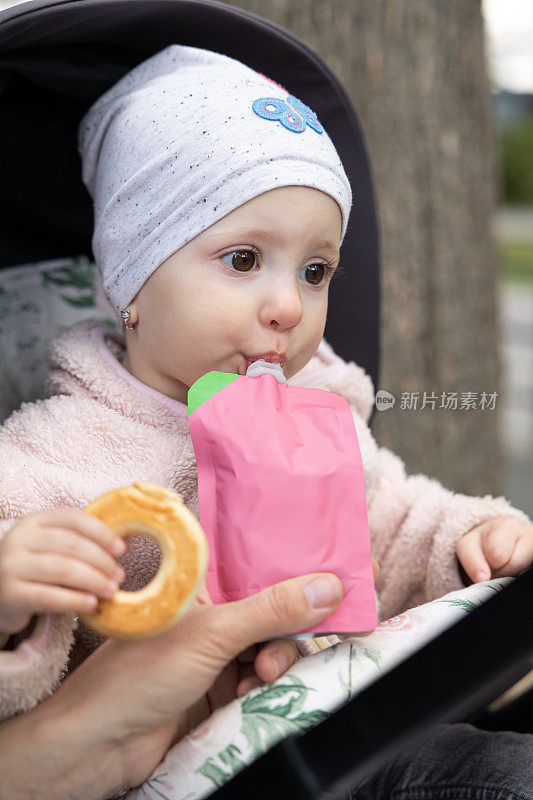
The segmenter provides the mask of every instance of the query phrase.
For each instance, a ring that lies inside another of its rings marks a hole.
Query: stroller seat
[[[3,419],[23,401],[42,396],[45,345],[65,326],[90,317],[117,324],[95,306],[91,201],[81,181],[81,164],[76,149],[76,125],[92,102],[135,65],[174,42],[222,52],[271,77],[316,111],[342,159],[356,199],[342,249],[342,261],[350,266],[342,280],[332,285],[325,337],[338,355],[361,366],[379,387],[379,244],[370,169],[358,118],[338,80],[316,54],[288,32],[258,16],[212,0],[35,0],[0,12],[0,144],[3,152],[0,227],[0,378],[0,415]],[[465,720],[478,712],[531,669],[533,654],[532,598],[533,572],[529,571],[515,580],[502,579],[473,586],[409,611],[381,625],[372,635],[343,642],[303,660],[272,686],[258,688],[220,710],[176,746],[141,788],[129,791],[131,799],[165,796],[164,771],[178,771],[180,800],[202,797],[216,789],[219,797],[292,797],[323,797],[330,789],[340,792],[378,768],[414,736],[422,736],[432,722]],[[178,761],[188,758],[186,774],[179,772]],[[349,731],[350,751],[342,746]]]
[[[118,329],[118,324],[112,314],[108,315],[97,306],[95,294],[96,265],[85,256],[81,256],[20,265],[0,270],[0,425],[24,402],[31,402],[44,397],[44,388],[47,369],[46,355],[48,344],[65,328],[90,318]]]

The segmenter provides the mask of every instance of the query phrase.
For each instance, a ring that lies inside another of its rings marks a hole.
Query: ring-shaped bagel
[[[122,537],[132,533],[141,533],[156,539],[161,550],[160,568],[152,580],[139,591],[117,591],[111,599],[100,599],[93,612],[79,614],[79,618],[87,625],[104,636],[126,639],[140,639],[155,635],[171,627],[187,612],[200,588],[206,572],[209,554],[206,537],[198,521],[185,505],[180,495],[159,485],[136,481],[132,485],[105,493],[86,506],[85,510],[98,518]]]

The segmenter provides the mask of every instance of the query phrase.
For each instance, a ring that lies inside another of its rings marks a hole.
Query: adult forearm
[[[188,712],[176,715],[176,719],[167,719],[158,726],[157,713],[145,708],[138,709],[128,672],[131,662],[128,648],[121,647],[119,643],[108,641],[98,648],[46,699],[27,714],[15,717],[0,723],[0,800],[104,800],[127,788],[137,785],[148,777],[172,744],[188,731]],[[149,724],[153,715],[155,724]]]
[[[52,695],[29,713],[11,718],[0,723],[0,800],[104,800],[122,789],[122,762],[119,746],[105,730],[105,715],[86,711],[81,701],[78,709],[69,705],[69,698],[58,690],[59,696]]]

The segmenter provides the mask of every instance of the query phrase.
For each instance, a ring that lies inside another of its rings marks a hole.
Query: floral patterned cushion
[[[300,660],[273,684],[259,687],[219,709],[170,749],[163,760],[143,784],[121,795],[130,800],[199,800],[209,795],[287,735],[303,733],[460,619],[482,604],[515,579],[501,578],[473,585],[407,611],[382,623],[369,635],[350,638]]]
[[[46,354],[48,344],[65,327],[89,319],[96,319],[115,327],[119,326],[111,309],[107,309],[97,296],[96,266],[86,257],[82,256],[21,265],[0,270],[0,424],[23,402],[33,401],[44,396],[44,381],[48,370]]]

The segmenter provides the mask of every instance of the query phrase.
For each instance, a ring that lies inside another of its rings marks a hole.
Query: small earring
[[[127,324],[128,321],[130,317],[130,311],[128,310],[122,310],[120,313],[123,323],[124,328],[128,330],[133,330],[138,322],[136,322],[133,324]]]

